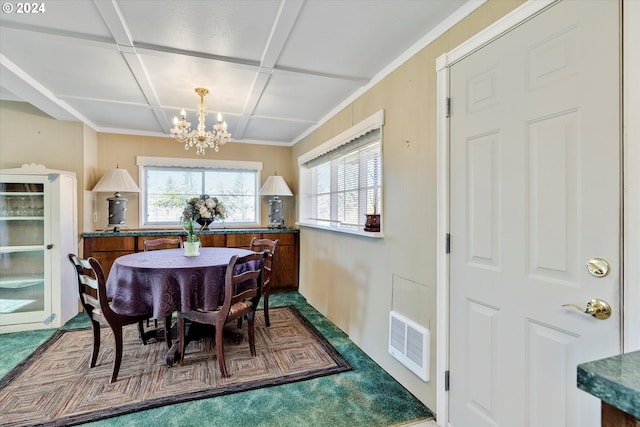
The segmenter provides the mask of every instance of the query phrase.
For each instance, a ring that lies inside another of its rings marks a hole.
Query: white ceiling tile
[[[165,107],[183,108],[195,110],[200,98],[195,91],[195,87],[203,87],[208,89],[209,93],[205,98],[206,105],[211,109],[219,110],[229,113],[241,114],[255,78],[256,68],[242,65],[172,54],[149,54],[145,53],[139,55],[155,90],[160,104]]]
[[[117,3],[129,28],[134,42],[146,43],[184,50],[201,52],[218,55],[259,61],[265,47],[280,5],[280,0],[244,1],[231,0],[225,1],[206,1],[164,1],[160,6],[158,2],[140,1],[121,1]]]
[[[253,117],[250,121],[247,131],[244,136],[244,139],[258,141],[270,141],[287,143],[300,134],[310,126],[306,123],[287,121],[286,120],[278,121],[257,117]]]
[[[312,77],[304,75],[289,73],[274,73],[271,77],[267,86],[254,112],[255,115],[283,119],[305,120],[311,122],[315,122],[326,114],[336,105],[361,86],[352,82],[334,79]],[[279,113],[274,116],[274,112]]]
[[[1,43],[2,53],[30,76],[46,87],[55,95],[61,98],[75,97],[112,100],[122,102],[147,103],[120,52],[112,45],[37,33],[23,35],[24,31],[1,29],[2,40],[19,38],[20,43]]]
[[[306,2],[278,63],[278,67],[297,69],[344,76],[371,78],[379,71],[417,41],[431,28],[463,4],[464,0],[430,0],[426,1],[404,0],[389,1],[379,0],[331,0]]]
[[[168,128],[164,130],[155,118],[151,109],[147,106],[111,103],[103,102],[99,103],[78,99],[66,101],[74,108],[83,112],[86,117],[93,123],[100,128],[129,129],[135,132],[157,132],[169,134]]]

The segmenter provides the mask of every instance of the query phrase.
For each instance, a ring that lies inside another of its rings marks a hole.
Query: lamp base
[[[267,227],[267,228],[272,229],[287,229],[287,227],[283,224],[285,223],[279,224],[281,223],[270,223]]]
[[[284,221],[282,213],[282,200],[277,198],[277,196],[273,199],[269,200],[270,210],[270,216],[269,214],[270,222],[268,228],[284,228]]]
[[[109,206],[109,225],[102,231],[106,231],[108,229],[113,228],[113,232],[119,232],[121,228],[129,228],[125,225],[126,219],[126,203],[128,199],[120,196],[122,195],[118,192],[116,192],[113,197],[108,198]]]
[[[129,227],[127,225],[123,224],[107,224],[109,225],[100,231],[104,232],[108,231],[112,231],[115,233],[120,232],[122,228],[123,229],[129,229]]]

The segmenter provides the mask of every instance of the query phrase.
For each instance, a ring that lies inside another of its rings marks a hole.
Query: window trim
[[[309,219],[307,213],[310,209],[311,202],[309,199],[311,180],[311,171],[305,164],[364,135],[369,132],[376,129],[381,129],[380,138],[381,159],[383,156],[383,136],[382,127],[384,124],[384,110],[380,110],[367,118],[324,143],[298,157],[299,181],[299,188],[300,190],[298,208],[298,220],[295,225],[306,227],[375,238],[384,238],[383,232],[368,232],[363,230],[362,227],[333,223],[330,221],[315,220]],[[382,182],[382,193],[384,196],[384,173],[383,171]],[[384,211],[384,203],[382,203],[382,211]]]
[[[257,178],[256,187],[258,199],[256,211],[257,222],[239,223],[233,223],[233,228],[245,228],[249,227],[253,228],[261,226],[261,198],[259,194],[259,187],[261,180],[261,173],[263,169],[263,162],[227,160],[187,158],[176,158],[137,156],[135,161],[138,168],[138,180],[141,191],[145,191],[146,187],[144,167],[151,166],[157,166],[207,168],[238,169],[243,169],[256,171]],[[156,224],[146,224],[144,220],[144,197],[139,196],[139,227],[142,229],[154,229],[160,226]],[[162,225],[162,229],[181,229],[182,225]]]

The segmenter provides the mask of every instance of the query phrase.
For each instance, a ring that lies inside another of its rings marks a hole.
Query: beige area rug
[[[290,306],[270,309],[271,326],[266,328],[261,310],[256,315],[256,345],[257,357],[251,357],[247,340],[237,344],[225,342],[225,360],[231,377],[225,379],[220,376],[212,339],[191,342],[187,347],[184,366],[167,367],[165,360],[166,346],[163,341],[142,345],[135,324],[125,328],[123,359],[117,382],[109,384],[113,359],[113,344],[111,330],[102,328],[102,343],[96,367],[89,370],[92,336],[91,330],[58,331],[27,359],[0,381],[0,425],[71,425],[186,401],[298,381],[350,370],[351,366],[295,308]],[[246,339],[246,322],[243,324]]]

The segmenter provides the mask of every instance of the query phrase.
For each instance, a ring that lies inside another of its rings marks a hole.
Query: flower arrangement
[[[198,197],[194,197],[189,199],[185,208],[182,214],[182,222],[192,221],[209,223],[215,220],[221,220],[225,218],[225,209],[221,202],[215,197],[211,197],[205,194]]]

